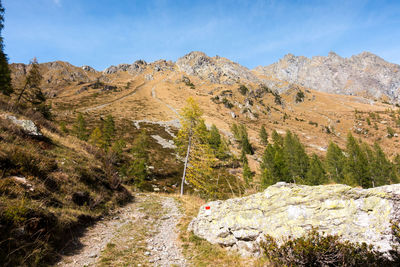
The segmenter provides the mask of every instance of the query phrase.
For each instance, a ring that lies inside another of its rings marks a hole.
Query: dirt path
[[[157,100],[158,101],[163,104],[173,112],[175,113],[176,117],[177,118],[181,117],[180,116],[179,112],[174,108],[170,105],[166,103],[157,97],[156,91],[155,90],[155,86],[152,87],[152,91],[151,93],[153,98]]]
[[[165,215],[161,219],[159,225],[159,229],[158,234],[148,240],[148,248],[151,254],[150,262],[154,262],[155,266],[186,266],[186,261],[183,256],[181,249],[179,245],[176,241],[178,238],[178,232],[176,227],[179,221],[181,214],[178,208],[174,199],[169,197],[164,197],[162,202],[164,211],[166,211]]]
[[[154,194],[137,194],[135,202],[128,205],[122,208],[112,217],[98,223],[88,230],[79,241],[83,247],[76,254],[63,257],[62,261],[57,264],[57,266],[187,266],[186,261],[183,256],[180,246],[177,241],[178,237],[177,225],[181,217],[181,214],[174,199],[170,197],[166,197]]]
[[[123,96],[113,100],[107,103],[106,103],[92,107],[85,109],[84,112],[87,112],[95,110],[101,109],[110,105],[116,102],[119,102],[132,95],[136,93],[138,89],[139,89],[146,83],[142,83],[142,84],[138,86],[131,92]]]

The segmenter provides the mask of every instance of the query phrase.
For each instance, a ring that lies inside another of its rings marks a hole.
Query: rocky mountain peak
[[[259,82],[259,80],[250,70],[245,67],[240,65],[225,58],[217,56],[215,57],[209,57],[204,52],[194,51],[178,59],[176,63],[178,70],[182,71],[189,75],[197,76],[210,82],[213,83],[232,84],[241,81]]]
[[[322,56],[317,56],[310,58],[300,56],[300,58],[291,54],[286,55],[282,59],[275,63],[265,67],[258,67],[254,70],[256,73],[313,89],[319,91],[338,94],[356,95],[378,99],[383,96],[387,97],[393,102],[400,102],[400,66],[392,63],[387,62],[381,58],[369,52],[363,52],[348,58],[344,58],[331,51],[326,57]]]

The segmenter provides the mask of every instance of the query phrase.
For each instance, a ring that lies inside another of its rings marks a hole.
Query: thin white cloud
[[[54,4],[58,6],[61,6],[61,0],[53,0]]]

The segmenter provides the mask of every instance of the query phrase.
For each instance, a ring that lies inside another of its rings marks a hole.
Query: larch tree
[[[73,130],[76,136],[80,139],[86,141],[88,140],[88,136],[87,123],[82,113],[79,113],[77,117],[77,119],[74,125],[73,126]]]
[[[259,137],[261,141],[261,144],[264,145],[268,145],[268,133],[267,133],[265,128],[263,124],[260,130]]]
[[[205,148],[202,140],[205,138],[204,134],[204,121],[202,118],[203,113],[196,101],[192,98],[188,98],[186,105],[180,112],[180,118],[181,128],[178,133],[175,142],[177,146],[177,151],[181,156],[185,156],[184,163],[184,169],[182,177],[181,186],[181,190],[180,192],[182,196],[184,192],[184,184],[185,184],[189,161],[199,161],[202,157],[202,153],[208,152],[208,149]],[[190,162],[192,166],[190,168],[192,169],[191,174],[191,178],[194,178],[193,171],[196,167],[200,167],[201,163],[199,162]],[[207,167],[204,171],[210,170]],[[190,154],[194,151],[193,155]],[[197,181],[192,181],[195,183]]]
[[[112,144],[113,139],[115,135],[115,124],[114,119],[112,115],[107,115],[107,116],[104,121],[102,127],[103,139],[105,147],[106,148],[111,146]]]

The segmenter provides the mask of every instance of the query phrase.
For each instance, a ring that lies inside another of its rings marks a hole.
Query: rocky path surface
[[[176,241],[178,238],[177,225],[181,216],[181,214],[178,208],[174,199],[168,197],[164,197],[162,202],[164,211],[166,211],[165,215],[161,219],[158,229],[158,233],[152,238],[148,240],[148,248],[151,252],[151,257],[150,262],[154,262],[155,266],[187,266],[185,258],[183,257],[181,249],[179,245]]]
[[[134,202],[118,210],[118,212],[109,218],[99,222],[88,230],[79,241],[81,249],[73,255],[64,256],[57,266],[69,266],[73,267],[78,266],[188,266],[184,257],[183,258],[181,247],[177,241],[178,237],[177,225],[181,217],[176,201],[172,198],[153,194],[138,194]]]

